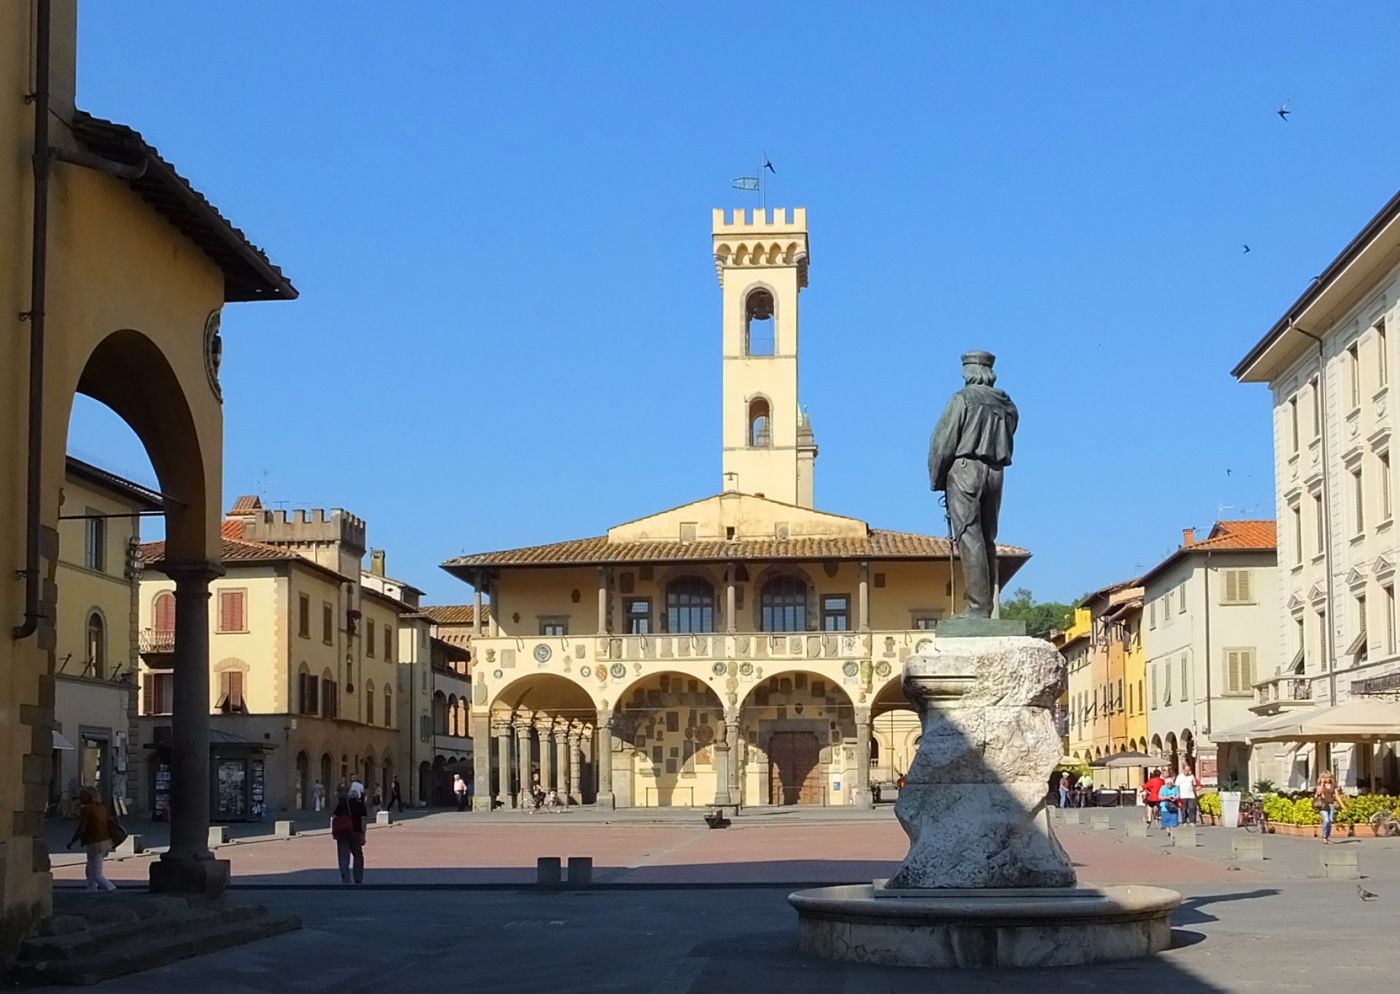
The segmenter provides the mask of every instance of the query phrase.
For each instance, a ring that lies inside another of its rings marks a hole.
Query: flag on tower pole
[[[759,178],[755,177],[740,177],[732,180],[732,188],[750,192],[757,192],[759,189]]]

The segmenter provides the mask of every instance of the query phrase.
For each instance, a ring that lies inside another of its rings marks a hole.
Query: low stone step
[[[199,929],[184,929],[148,937],[134,938],[113,948],[77,958],[21,962],[16,965],[13,975],[20,983],[54,985],[88,985],[166,965],[176,961],[256,941],[299,929],[302,923],[294,915],[273,916],[263,912],[255,917],[229,922],[221,922]]]
[[[225,907],[211,905],[127,921],[95,926],[61,935],[31,939],[21,945],[20,960],[33,961],[74,959],[94,955],[114,945],[122,944],[132,939],[191,929],[199,929],[253,919],[266,914],[266,909],[258,905],[237,905]]]

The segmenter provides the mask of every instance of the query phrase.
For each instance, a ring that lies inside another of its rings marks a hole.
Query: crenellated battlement
[[[806,207],[798,207],[791,210],[779,207],[769,210],[761,209],[734,209],[728,212],[720,208],[713,209],[713,235],[723,235],[759,233],[800,233],[805,236],[807,230]]]
[[[338,542],[363,552],[366,546],[366,526],[363,519],[340,508],[317,509],[265,510],[248,520],[245,526],[245,536],[251,540],[277,544],[305,542]]]
[[[791,266],[797,269],[799,287],[807,286],[809,259],[806,208],[798,207],[789,212],[786,208],[744,210],[736,209],[728,213],[723,209],[713,209],[713,254],[719,283],[723,287],[726,268]]]

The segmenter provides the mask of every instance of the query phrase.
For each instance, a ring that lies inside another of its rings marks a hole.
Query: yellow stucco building
[[[495,795],[510,805],[535,781],[576,803],[627,806],[816,804],[869,806],[872,759],[893,769],[912,746],[911,714],[872,757],[872,738],[887,712],[909,708],[899,688],[902,662],[934,636],[938,622],[963,608],[956,554],[945,538],[875,529],[864,521],[815,509],[813,473],[817,451],[810,422],[798,406],[799,296],[809,277],[807,214],[799,210],[713,212],[712,253],[721,289],[722,489],[710,496],[610,528],[594,538],[452,558],[444,567],[475,587],[471,716],[474,731],[477,804]],[[1029,554],[1004,546],[1001,579],[1004,584]]]
[[[71,0],[0,4],[0,245],[0,313],[10,345],[0,375],[0,558],[8,636],[0,643],[0,812],[0,951],[11,947],[50,906],[51,881],[44,841],[44,814],[50,791],[57,671],[56,568],[62,553],[59,520],[69,418],[75,394],[81,392],[112,408],[141,437],[155,470],[166,516],[168,563],[191,631],[203,629],[207,584],[218,573],[222,440],[219,318],[225,302],[295,297],[288,279],[134,130],[76,109],[76,4]],[[207,650],[197,637],[174,647],[186,675],[176,690],[175,740],[183,747],[172,776],[183,797],[168,853],[151,865],[155,888],[216,892],[227,878],[227,863],[214,860],[207,846],[207,707]]]

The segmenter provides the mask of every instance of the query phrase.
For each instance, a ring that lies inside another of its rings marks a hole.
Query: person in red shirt
[[[1155,816],[1160,800],[1160,792],[1165,782],[1159,769],[1153,769],[1149,778],[1142,786],[1145,806],[1145,821],[1150,827]]]

